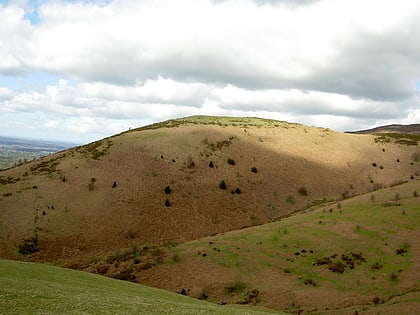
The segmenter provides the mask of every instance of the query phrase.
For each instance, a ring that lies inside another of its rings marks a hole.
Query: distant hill
[[[348,133],[361,134],[366,134],[387,133],[391,133],[412,134],[420,134],[420,124],[402,125],[397,124],[394,124],[390,125],[382,126],[370,129],[357,131],[351,131]]]

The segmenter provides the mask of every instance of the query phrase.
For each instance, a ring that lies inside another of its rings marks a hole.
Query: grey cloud
[[[412,97],[414,92],[412,79],[420,77],[420,19],[405,29],[393,31],[382,35],[358,34],[358,38],[353,38],[341,45],[339,55],[329,62],[329,66],[314,69],[313,74],[300,83],[301,87],[316,89],[323,91],[346,94],[356,98],[368,98],[374,100],[391,101],[400,102]]]

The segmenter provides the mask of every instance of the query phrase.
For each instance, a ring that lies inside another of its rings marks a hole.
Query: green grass
[[[5,260],[0,260],[0,314],[7,314],[280,314],[275,311],[236,306],[221,306],[193,299],[185,296],[132,283],[121,281],[87,273],[45,265]]]
[[[156,123],[142,127],[125,131],[127,132],[158,129],[163,128],[171,128],[189,124],[213,125],[226,126],[237,126],[245,128],[248,127],[275,127],[292,128],[297,126],[300,124],[291,123],[269,119],[250,117],[235,117],[213,116],[198,115],[196,116],[192,116],[181,118],[176,119],[172,119],[165,121]]]
[[[343,204],[339,210],[322,212],[322,208],[315,211],[290,217],[281,221],[191,242],[180,246],[190,252],[207,252],[205,259],[230,270],[234,270],[246,280],[248,275],[255,277],[271,270],[288,270],[290,274],[296,277],[296,281],[303,283],[305,279],[313,279],[320,289],[326,284],[335,286],[338,291],[350,291],[360,295],[376,292],[385,296],[397,295],[403,293],[397,285],[402,277],[410,277],[414,255],[410,250],[403,255],[396,255],[395,250],[408,245],[415,240],[405,239],[420,229],[420,205],[403,199],[398,206],[385,207],[379,203],[352,205]],[[365,261],[355,265],[352,270],[348,264],[343,274],[333,272],[314,264],[319,258],[337,256],[331,260],[346,264],[341,255],[350,256],[354,253],[362,253]],[[371,267],[377,262],[383,267],[378,271]],[[392,199],[393,191],[388,192]]]

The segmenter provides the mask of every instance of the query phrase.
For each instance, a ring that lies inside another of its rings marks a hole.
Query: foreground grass
[[[139,314],[274,314],[275,311],[254,309],[243,307],[221,306],[197,300],[177,294],[122,281],[112,279],[92,274],[45,265],[5,260],[0,260],[0,314],[7,314]]]

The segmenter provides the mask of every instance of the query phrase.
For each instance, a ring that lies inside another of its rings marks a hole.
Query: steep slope
[[[71,149],[0,173],[0,257],[18,259],[24,258],[16,251],[29,246],[29,251],[37,251],[29,257],[35,261],[59,261],[79,267],[81,263],[118,248],[184,242],[202,237],[264,223],[286,216],[299,209],[330,200],[340,199],[403,181],[415,180],[420,173],[418,146],[375,140],[375,136],[338,133],[330,130],[255,118],[230,118],[201,116],[170,121],[134,130],[84,146]],[[226,189],[220,189],[222,180],[226,185]]]

